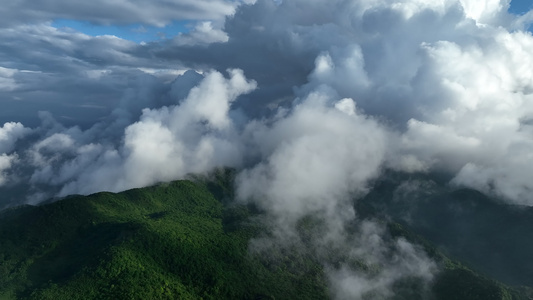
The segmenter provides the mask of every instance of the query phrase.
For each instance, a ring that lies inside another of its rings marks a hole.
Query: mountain
[[[248,242],[265,231],[258,219],[263,213],[253,206],[234,203],[232,199],[231,171],[224,171],[208,180],[198,177],[114,194],[105,192],[84,196],[71,196],[59,201],[38,206],[22,206],[0,212],[0,299],[276,299],[326,299],[331,297],[323,267],[312,255],[297,251],[273,253],[268,257],[249,251]],[[390,235],[403,238],[421,245],[439,265],[441,270],[433,281],[430,294],[424,294],[416,280],[401,282],[395,287],[395,299],[509,299],[529,299],[525,290],[517,290],[475,272],[458,262],[449,259],[425,240],[398,223],[390,222],[387,227]]]
[[[446,180],[436,177],[431,179],[422,174],[409,175],[396,173],[383,176],[368,195],[357,202],[358,212],[367,216],[388,218],[403,225],[432,242],[440,249],[450,256],[466,262],[475,269],[508,284],[533,286],[533,261],[529,257],[533,251],[533,208],[507,204],[501,199],[487,196],[475,190],[455,187],[445,184]]]

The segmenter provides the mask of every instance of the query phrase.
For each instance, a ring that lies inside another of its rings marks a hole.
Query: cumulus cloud
[[[31,131],[29,128],[25,128],[21,123],[10,122],[4,124],[3,127],[0,127],[0,153],[7,153],[13,150],[17,141],[18,140],[26,135]]]
[[[532,58],[529,54],[525,54],[531,46],[531,35],[527,33],[496,30],[490,40],[484,40],[484,48],[477,45],[461,46],[457,43],[445,42],[422,46],[433,63],[426,66],[431,72],[424,71],[426,75],[434,76],[431,94],[439,100],[441,106],[426,109],[421,120],[412,119],[407,122],[407,131],[402,134],[401,146],[410,154],[415,156],[422,165],[459,173],[453,181],[457,184],[462,184],[488,192],[492,192],[518,203],[531,203],[531,198],[526,191],[531,187],[522,180],[523,170],[518,165],[528,165],[531,160],[527,149],[531,149],[531,136],[528,131],[527,120],[531,118],[531,86],[533,82],[532,73],[523,65],[529,65]],[[481,172],[472,172],[475,168]],[[498,182],[496,187],[491,182]]]
[[[510,3],[506,1],[397,1],[393,3],[374,1],[337,1],[335,6],[319,2],[304,4],[310,11],[320,12],[320,16],[299,14],[298,9],[303,4],[297,1],[286,1],[278,6],[268,6],[265,15],[281,18],[277,24],[282,24],[294,36],[285,43],[303,55],[300,59],[295,58],[303,67],[299,71],[307,70],[306,80],[296,90],[296,95],[302,97],[323,86],[329,86],[336,98],[353,98],[364,113],[383,119],[397,132],[390,139],[387,166],[405,171],[431,171],[438,170],[458,174],[462,168],[488,170],[479,174],[479,178],[465,179],[470,176],[475,176],[476,172],[458,176],[453,182],[492,192],[518,203],[530,203],[527,192],[531,187],[524,181],[517,184],[514,180],[522,177],[522,172],[512,166],[521,161],[527,164],[530,160],[526,154],[530,146],[529,121],[531,114],[531,33],[517,29],[506,10]],[[249,32],[255,31],[267,39],[276,31],[277,25],[262,24],[260,18],[253,19],[252,26],[245,28],[237,26],[245,17],[237,13],[227,28],[230,39],[227,46],[231,46],[231,35],[239,31]],[[515,187],[521,187],[521,193],[509,193]],[[314,63],[308,60],[309,53],[314,53]],[[255,17],[258,13],[251,9],[247,12]],[[499,182],[499,188],[485,188],[495,186],[492,182]],[[285,51],[285,55],[291,55],[291,51]]]
[[[0,186],[1,186],[6,183],[7,179],[8,180],[7,176],[5,172],[9,169],[18,156],[14,155],[6,155],[5,153],[1,153],[3,154],[0,154]]]
[[[319,91],[310,95],[287,116],[277,120],[271,128],[260,122],[249,123],[247,131],[260,153],[262,162],[253,168],[246,170],[239,176],[238,183],[239,193],[242,198],[257,197],[266,199],[259,204],[278,214],[289,214],[289,220],[295,220],[313,211],[336,211],[335,198],[344,197],[351,193],[365,192],[367,180],[374,177],[379,173],[379,168],[384,156],[386,131],[376,122],[356,112],[353,100],[345,99],[336,103],[337,108],[329,103],[328,96]]]
[[[17,153],[12,151],[16,148],[16,142],[31,132],[31,130],[25,127],[20,123],[9,122],[11,123],[5,123],[0,129],[0,187],[6,183],[9,179],[7,173],[11,166],[16,162],[18,157]]]
[[[92,129],[82,132],[75,128],[59,133],[52,134],[34,145],[30,151],[31,163],[37,168],[30,179],[33,184],[49,184],[60,188],[58,195],[63,196],[74,193],[86,194],[102,190],[118,191],[182,177],[189,173],[199,173],[208,171],[218,166],[229,166],[238,167],[241,163],[243,154],[234,127],[233,121],[228,115],[231,103],[242,94],[248,93],[257,87],[255,82],[247,80],[241,70],[228,70],[229,78],[225,78],[221,73],[215,71],[207,73],[199,84],[191,89],[187,97],[178,104],[154,109],[144,109],[138,121],[124,128],[123,142],[118,145],[97,143],[83,144],[84,136],[92,134]]]

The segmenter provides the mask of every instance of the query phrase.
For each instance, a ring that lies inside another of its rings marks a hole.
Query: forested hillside
[[[241,205],[233,202],[229,174],[220,174],[212,180],[196,179],[178,181],[146,188],[131,190],[116,194],[103,192],[88,196],[72,196],[59,201],[39,206],[24,206],[0,212],[0,299],[275,299],[326,299],[332,296],[322,265],[311,255],[303,251],[288,252],[284,250],[266,255],[250,252],[248,248],[249,239],[266,233],[256,218],[262,213],[250,205]],[[451,261],[430,245],[398,224],[390,223],[388,227],[391,235],[422,244],[430,256],[438,263],[440,270],[429,291],[425,291],[415,280],[400,282],[395,287],[395,299],[527,299],[525,295],[474,272],[459,263]],[[366,299],[374,299],[370,293]]]

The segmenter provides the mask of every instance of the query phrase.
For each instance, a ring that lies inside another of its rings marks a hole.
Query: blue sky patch
[[[518,15],[522,15],[533,9],[533,1],[531,0],[512,0],[510,4],[509,12]],[[533,32],[533,25],[530,25],[528,29],[531,32]]]
[[[525,13],[532,9],[533,9],[533,1],[531,0],[512,0],[510,4],[509,12],[520,15]]]
[[[138,43],[154,41],[171,38],[180,33],[188,33],[191,27],[189,21],[176,21],[164,27],[158,27],[139,24],[121,25],[99,25],[84,21],[61,19],[59,19],[52,22],[52,26],[58,28],[65,28],[67,27],[91,36],[106,35],[113,35],[123,39],[133,41]]]

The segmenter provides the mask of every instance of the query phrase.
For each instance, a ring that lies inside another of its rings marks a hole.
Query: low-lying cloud
[[[30,182],[36,185],[49,185],[59,188],[58,197],[76,193],[87,194],[103,190],[118,191],[183,177],[189,173],[199,173],[206,172],[218,166],[226,166],[239,167],[242,163],[242,148],[235,132],[233,121],[228,116],[231,103],[239,96],[256,88],[256,83],[246,79],[240,70],[228,70],[228,78],[216,71],[205,74],[199,84],[191,89],[187,97],[177,104],[154,109],[143,109],[138,121],[123,128],[124,133],[119,143],[84,143],[93,130],[81,131],[75,128],[52,134],[36,143],[27,151],[27,155],[35,170],[31,176]]]

